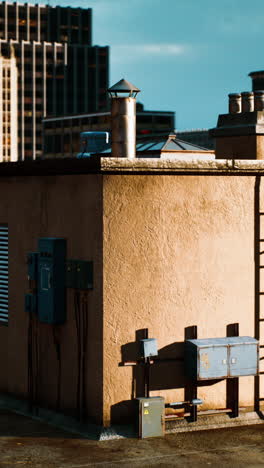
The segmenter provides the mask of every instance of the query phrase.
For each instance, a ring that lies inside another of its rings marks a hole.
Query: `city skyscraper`
[[[14,56],[14,53],[11,48],[11,57],[7,59],[0,56],[0,120],[2,124],[0,127],[0,150],[2,154],[2,160],[15,161],[17,160],[17,106],[17,71],[16,60]]]
[[[39,158],[42,154],[42,118],[49,116],[59,116],[80,113],[105,111],[107,107],[107,93],[109,74],[109,47],[92,46],[92,12],[90,8],[85,9],[44,5],[36,5],[0,2],[0,161],[12,161]]]

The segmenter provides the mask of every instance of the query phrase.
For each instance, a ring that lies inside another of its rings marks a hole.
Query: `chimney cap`
[[[135,97],[140,91],[136,86],[124,79],[122,79],[107,90],[110,93],[111,97],[113,93],[116,97],[117,95],[117,93],[123,93],[121,94],[129,93],[129,96],[131,96]]]
[[[261,71],[253,71],[248,74],[248,76],[253,78],[257,77],[261,77],[264,76],[264,70],[259,70]]]
[[[231,93],[227,95],[230,97],[228,98],[237,98],[241,97],[241,93]]]

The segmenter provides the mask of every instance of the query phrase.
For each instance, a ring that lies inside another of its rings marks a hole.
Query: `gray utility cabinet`
[[[259,342],[254,338],[246,336],[240,336],[238,337],[230,337],[206,339],[200,339],[186,340],[185,345],[185,373],[187,377],[193,380],[202,380],[219,379],[255,375],[258,373],[259,363]]]
[[[163,397],[152,397],[146,398],[142,397],[135,400],[136,404],[136,416],[138,436],[141,438],[156,437],[160,437],[164,435],[164,417],[165,405]]]

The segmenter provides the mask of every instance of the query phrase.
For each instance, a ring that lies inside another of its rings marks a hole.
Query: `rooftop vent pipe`
[[[258,111],[263,111],[264,109],[264,91],[262,90],[258,90],[254,92],[254,102],[255,110]]]
[[[229,113],[234,114],[240,113],[241,111],[241,94],[239,93],[233,93],[229,94]]]
[[[136,96],[140,91],[136,86],[123,79],[108,89],[109,94],[111,98],[111,118],[112,140],[112,156],[118,158],[125,157],[131,159],[135,158],[136,154]]]
[[[242,101],[242,112],[253,112],[254,110],[254,93],[252,92],[243,92],[241,93]]]

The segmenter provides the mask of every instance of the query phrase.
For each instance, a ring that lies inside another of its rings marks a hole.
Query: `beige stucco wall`
[[[256,145],[257,149],[257,159],[264,159],[264,135],[258,135],[257,137],[257,141]]]
[[[254,336],[255,303],[254,290],[254,256],[255,176],[244,175],[242,170],[261,171],[263,166],[236,161],[233,167],[222,161],[191,164],[186,174],[187,163],[139,161],[131,163],[110,161],[102,162],[104,175],[88,175],[8,177],[0,177],[0,221],[9,224],[10,319],[8,327],[0,326],[0,390],[27,398],[27,337],[28,317],[24,309],[24,294],[28,291],[26,253],[37,249],[37,239],[43,236],[66,237],[68,244],[67,257],[94,261],[94,290],[88,293],[89,325],[87,356],[87,415],[97,423],[124,422],[131,416],[131,399],[142,394],[142,368],[120,366],[121,360],[135,360],[135,339],[141,329],[149,328],[149,337],[157,338],[160,358],[182,357],[185,329],[197,324],[199,338],[226,336],[226,328],[229,324],[240,323],[240,335]],[[62,349],[62,391],[61,410],[71,413],[76,407],[77,348],[72,291],[68,291],[68,320],[60,330]],[[40,403],[53,409],[56,405],[57,379],[58,366],[51,327],[40,324]],[[151,370],[151,395],[165,395],[167,402],[182,399],[184,394],[183,364],[175,362],[155,365]],[[205,400],[204,408],[225,408],[226,381],[198,388],[198,396]],[[240,378],[240,406],[252,406],[254,377]],[[128,176],[122,172],[131,169],[136,171],[147,164],[151,171],[158,169],[179,171],[172,175],[132,173]],[[191,175],[190,170],[201,171],[202,164],[211,175]],[[264,181],[260,193],[261,209],[264,213]],[[221,175],[221,171],[237,171],[237,175]],[[260,237],[264,238],[264,216],[262,222]],[[107,174],[107,166],[120,173]],[[262,328],[262,341],[264,345],[264,322]],[[262,292],[264,287],[264,276],[261,280]]]
[[[143,371],[130,367],[118,366],[123,357],[133,360],[133,344],[137,330],[149,328],[149,337],[157,338],[160,356],[171,358],[182,355],[182,346],[186,327],[197,325],[199,338],[226,336],[226,325],[239,322],[240,334],[254,336],[254,193],[255,177],[214,175],[104,175],[103,197],[104,201],[103,235],[104,239],[103,263],[104,299],[104,423],[122,420],[129,416],[131,409],[130,398],[140,393],[140,381]],[[151,395],[164,395],[168,402],[183,398],[183,365],[178,363],[158,364],[151,372]],[[205,400],[204,408],[226,408],[225,381],[198,389],[198,396]],[[253,377],[240,378],[240,406],[253,405]]]
[[[2,391],[6,392],[8,389],[8,361],[7,357],[8,349],[8,338],[7,327],[4,325],[0,325],[0,341],[1,345],[0,362],[0,370],[1,368],[0,377],[0,387]]]
[[[24,296],[28,289],[26,256],[28,252],[37,250],[38,237],[65,237],[67,241],[67,257],[94,261],[94,290],[88,292],[88,328],[86,394],[88,416],[100,423],[102,410],[102,179],[100,175],[79,175],[75,176],[12,177],[0,179],[0,221],[9,224],[9,314],[10,318],[8,327],[0,326],[0,391],[6,391],[14,395],[27,398],[27,354],[28,316],[24,309]],[[61,380],[61,411],[73,413],[76,407],[77,371],[77,343],[73,304],[73,290],[67,290],[67,322],[59,328],[62,361]],[[39,323],[39,349],[40,353],[39,380],[39,405],[56,408],[58,378],[58,361],[53,339],[52,326]]]

